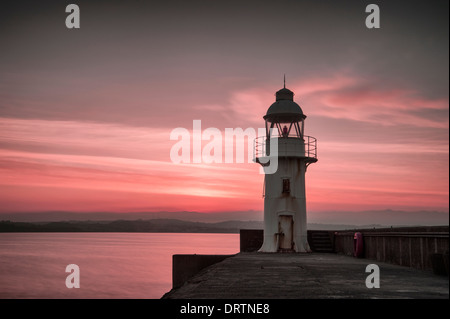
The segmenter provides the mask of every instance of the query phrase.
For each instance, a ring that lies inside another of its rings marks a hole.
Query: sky
[[[204,213],[263,210],[262,176],[256,163],[172,163],[169,153],[176,142],[169,137],[174,128],[184,128],[192,132],[193,120],[201,120],[202,128],[216,128],[222,132],[227,128],[263,128],[263,115],[275,100],[274,93],[283,87],[283,77],[306,115],[305,134],[317,138],[319,161],[308,168],[306,177],[308,218],[333,214],[333,221],[341,213],[384,210],[444,212],[449,217],[449,52],[448,1],[234,1],[72,1],[80,7],[80,29],[66,29],[65,1],[9,1],[0,13],[0,213],[59,211],[88,212],[125,212],[192,211]],[[370,2],[379,5],[381,29],[367,29],[365,8]]]

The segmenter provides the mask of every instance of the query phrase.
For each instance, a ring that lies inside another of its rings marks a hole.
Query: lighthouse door
[[[293,217],[290,215],[280,215],[279,218],[279,250],[291,250],[293,247]]]

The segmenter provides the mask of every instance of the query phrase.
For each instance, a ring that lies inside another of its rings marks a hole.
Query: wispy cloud
[[[343,209],[353,207],[377,209],[422,206],[445,210],[448,202],[448,133],[448,117],[438,116],[448,112],[448,98],[430,99],[411,89],[395,88],[385,85],[374,88],[370,80],[348,71],[337,74],[318,76],[314,78],[291,80],[288,87],[296,93],[295,99],[308,116],[306,133],[319,137],[319,162],[308,170],[309,207],[314,210],[324,210],[334,206]],[[208,202],[211,210],[219,207],[230,207],[238,203],[250,209],[261,209],[262,178],[257,164],[173,164],[170,160],[170,149],[176,142],[169,139],[173,121],[154,127],[90,121],[9,118],[4,117],[0,119],[0,157],[2,177],[0,184],[12,190],[27,189],[30,196],[30,189],[63,189],[97,193],[99,201],[110,207],[111,200],[100,194],[120,193],[136,200],[142,209],[177,207],[184,210],[183,205],[193,205],[190,209],[206,209]],[[264,125],[262,117],[274,99],[274,88],[264,85],[257,87],[232,91],[224,103],[210,104],[196,104],[196,112],[186,119],[186,113],[174,114],[175,122],[187,124],[186,129],[192,133],[192,120],[201,119],[203,129],[217,124],[222,132],[222,143],[231,142],[225,138],[224,127],[258,128]],[[428,158],[429,165],[424,165],[423,158]],[[167,197],[181,199],[174,202]],[[50,191],[48,200],[54,200]],[[247,152],[247,141],[238,141],[244,143]]]

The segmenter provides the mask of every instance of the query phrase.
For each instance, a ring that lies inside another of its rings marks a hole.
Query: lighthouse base
[[[308,253],[312,252],[308,243],[306,236],[297,236],[300,238],[295,238],[290,247],[286,247],[283,243],[285,238],[284,234],[280,233],[277,233],[273,235],[264,235],[264,241],[262,247],[257,252],[272,253],[290,253],[288,252],[297,253]]]

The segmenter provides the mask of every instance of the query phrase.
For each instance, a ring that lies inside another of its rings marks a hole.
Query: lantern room
[[[294,100],[294,93],[285,87],[276,92],[276,101],[269,107],[265,116],[264,116],[266,131],[267,140],[273,137],[286,137],[303,139],[304,135],[304,121],[306,117],[301,108]]]

